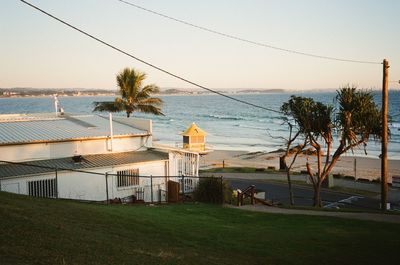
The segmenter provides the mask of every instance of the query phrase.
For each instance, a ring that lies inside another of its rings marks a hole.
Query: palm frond
[[[94,107],[93,111],[97,111],[104,112],[102,111],[115,112],[119,112],[124,110],[123,105],[117,104],[115,103],[117,102],[93,102]]]
[[[149,98],[143,99],[137,102],[138,105],[152,105],[160,107],[164,104],[163,103],[162,99],[153,97]]]
[[[138,93],[137,96],[138,99],[143,99],[148,98],[152,95],[150,94],[155,94],[159,93],[160,90],[159,87],[153,84],[143,87]]]
[[[158,115],[165,116],[162,112],[160,108],[153,105],[144,105],[140,104],[136,106],[136,110],[141,112],[146,113]]]

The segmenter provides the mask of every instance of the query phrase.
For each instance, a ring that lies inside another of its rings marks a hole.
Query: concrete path
[[[369,213],[343,212],[316,211],[310,210],[287,209],[283,208],[273,207],[262,205],[246,205],[238,207],[231,205],[226,205],[226,207],[239,209],[242,210],[261,212],[281,214],[306,215],[336,217],[341,218],[362,220],[383,222],[396,223],[400,223],[400,215],[394,214]]]

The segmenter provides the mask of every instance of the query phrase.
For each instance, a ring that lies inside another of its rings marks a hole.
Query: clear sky
[[[114,0],[27,0],[32,3],[84,30],[134,55],[209,88],[279,88],[300,90],[322,88],[337,88],[348,83],[365,88],[380,88],[382,84],[382,66],[331,61],[291,54],[228,39],[159,17]],[[329,56],[360,60],[381,61],[386,57],[390,64],[390,80],[400,80],[400,1],[396,0],[256,0],[126,0],[138,5],[205,27],[247,39],[289,49]],[[17,0],[0,0],[0,88],[16,87],[59,88],[91,88],[116,89],[115,75],[124,67],[132,67],[148,73],[148,83],[154,83],[161,87],[191,88],[191,86],[112,50],[55,21]],[[399,88],[394,82],[390,87]]]

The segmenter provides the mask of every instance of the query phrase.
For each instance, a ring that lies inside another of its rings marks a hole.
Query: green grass
[[[180,204],[160,206],[149,206],[105,205],[33,198],[15,195],[0,193],[0,264],[7,264],[382,264],[387,261],[398,262],[398,247],[400,243],[400,225],[394,224],[311,216],[296,216],[251,212],[211,205],[197,204]]]
[[[355,189],[353,188],[342,187],[338,186],[335,186],[328,189],[331,190],[339,192],[354,194],[360,195],[368,197],[375,197],[379,195],[381,193],[371,191]]]

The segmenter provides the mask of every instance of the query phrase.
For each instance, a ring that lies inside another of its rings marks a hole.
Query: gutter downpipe
[[[110,111],[109,115],[109,119],[110,133],[110,151],[113,151],[113,127],[112,114]]]

